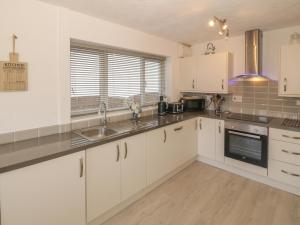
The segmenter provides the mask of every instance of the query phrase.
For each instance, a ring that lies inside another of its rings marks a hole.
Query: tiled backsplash
[[[230,94],[224,95],[225,99],[222,108],[223,111],[227,111],[239,113],[253,114],[260,115],[264,115],[274,117],[284,117],[298,119],[300,118],[300,106],[296,104],[300,99],[300,98],[280,97],[278,95],[278,82],[273,80],[263,81],[241,81],[234,80],[230,81],[229,90]],[[242,96],[242,102],[237,102],[233,101],[233,96]],[[185,95],[194,95],[203,96],[206,94],[192,93],[182,93]]]
[[[41,137],[59,133],[65,133],[73,130],[85,128],[100,125],[100,119],[98,115],[96,115],[96,118],[87,116],[88,117],[82,117],[78,120],[74,120],[69,124],[56,125],[45,127],[36,128],[27,130],[23,130],[9,133],[0,134],[0,145],[13,142],[21,141],[33,138]],[[125,110],[119,113],[111,114],[107,114],[107,118],[109,122],[115,122],[129,119],[133,116],[129,110]],[[157,107],[149,107],[144,109],[140,116],[147,116],[155,114],[157,111]]]

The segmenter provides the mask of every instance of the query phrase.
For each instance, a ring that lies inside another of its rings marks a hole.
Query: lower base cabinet
[[[206,158],[215,160],[216,156],[216,151],[215,132],[215,119],[201,117],[199,120],[199,124],[198,141],[198,153],[200,156],[204,156]]]
[[[106,211],[119,203],[120,203],[121,197],[120,184],[121,186],[120,161],[120,146],[119,142],[114,142],[107,144],[88,149],[87,148],[86,155],[86,162],[87,164],[86,175],[87,203],[87,221],[90,222]]]
[[[147,164],[148,180],[148,184],[151,184],[163,177],[173,170],[174,170],[179,166],[191,159],[197,155],[197,119],[192,119],[187,121],[182,122],[161,128],[147,133],[146,143],[147,149]]]
[[[88,149],[86,153],[87,167],[87,220],[89,223],[107,211],[133,195],[144,188],[146,185],[146,145],[145,134],[141,134],[129,138]]]
[[[199,155],[211,160],[215,160],[224,163],[225,159],[224,154],[224,145],[225,139],[224,141],[225,136],[224,132],[225,130],[224,125],[224,121],[222,120],[218,120],[209,118],[205,118],[201,117],[199,120],[198,144],[198,153]]]
[[[1,174],[0,194],[1,202],[1,225],[85,225],[85,173],[84,169],[85,163],[85,151],[65,156]]]

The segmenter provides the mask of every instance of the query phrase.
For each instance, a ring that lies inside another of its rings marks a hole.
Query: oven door
[[[227,129],[225,131],[225,156],[228,157],[249,163],[266,168],[267,168],[267,161],[268,137],[263,135],[259,135],[250,133]]]

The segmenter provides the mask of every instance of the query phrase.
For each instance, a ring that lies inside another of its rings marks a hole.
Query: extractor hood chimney
[[[263,41],[262,31],[258,29],[247,31],[245,33],[245,75],[261,75],[262,69],[262,49],[263,45],[262,41]]]
[[[261,30],[259,29],[253,29],[255,30],[250,30],[245,32],[245,73],[241,75],[240,75],[236,78],[249,79],[268,79],[262,75],[262,71],[263,43],[263,34]]]

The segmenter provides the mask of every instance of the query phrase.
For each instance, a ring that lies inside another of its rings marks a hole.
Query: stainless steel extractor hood
[[[259,29],[253,29],[255,30],[246,31],[245,34],[245,73],[241,74],[235,78],[248,79],[267,79],[266,77],[262,75],[262,68],[263,46],[263,34],[261,30]]]

